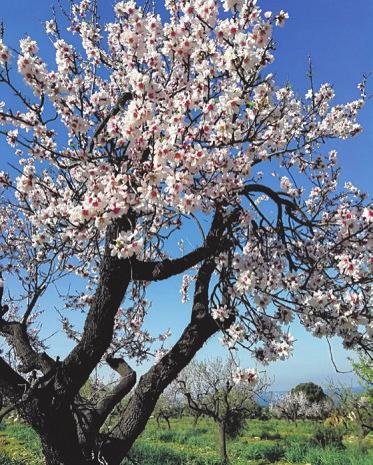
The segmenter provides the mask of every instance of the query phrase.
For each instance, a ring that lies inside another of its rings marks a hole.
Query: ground
[[[228,441],[228,449],[231,465],[306,465],[371,465],[373,461],[373,435],[368,436],[359,446],[356,433],[353,427],[346,431],[343,441],[345,448],[341,449],[330,447],[323,449],[312,444],[311,439],[317,426],[314,422],[305,421],[295,425],[284,420],[272,420],[249,420],[243,433],[238,439]],[[155,465],[220,465],[218,450],[218,437],[215,425],[207,419],[200,420],[196,427],[192,427],[192,419],[188,417],[171,420],[171,431],[164,422],[159,429],[154,419],[150,419],[146,429],[136,442],[128,464]],[[21,423],[8,423],[2,426],[0,433],[0,465],[43,465],[38,441],[33,431]]]

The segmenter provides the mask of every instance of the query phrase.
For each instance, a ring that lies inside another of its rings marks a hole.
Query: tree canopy
[[[321,386],[318,385],[312,382],[306,382],[308,383],[303,383],[299,384],[292,389],[291,391],[295,393],[299,392],[303,392],[306,396],[307,400],[312,403],[315,402],[320,402],[326,399],[327,397]]]

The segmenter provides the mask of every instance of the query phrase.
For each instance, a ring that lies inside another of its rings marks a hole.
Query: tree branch
[[[113,225],[108,230],[106,237],[106,245],[104,255],[101,264],[99,283],[86,319],[81,339],[62,364],[59,379],[55,381],[58,395],[66,395],[74,397],[87,379],[92,371],[98,363],[110,344],[113,334],[114,318],[123,299],[127,288],[131,280],[131,268],[129,260],[122,260],[111,256],[109,246],[116,236],[117,228]]]
[[[95,414],[95,426],[97,432],[99,430],[113,409],[132,389],[136,382],[136,372],[128,365],[124,359],[120,358],[114,358],[108,357],[106,361],[112,369],[116,371],[121,375],[121,379],[112,390],[105,395],[98,403]]]
[[[133,443],[145,426],[148,419],[151,414],[160,395],[166,387],[189,362],[203,345],[219,328],[209,313],[208,304],[208,290],[211,277],[215,266],[213,260],[207,260],[202,265],[197,275],[191,319],[180,338],[170,351],[140,379],[139,383],[132,396],[123,417],[112,432],[102,451],[104,455],[112,465],[118,465],[129,450]]]
[[[104,129],[111,117],[112,117],[118,114],[123,105],[124,105],[129,101],[132,99],[132,94],[128,92],[122,95],[119,99],[117,103],[112,109],[103,119],[99,124],[95,131],[89,144],[89,152],[91,153],[93,150],[95,142],[94,141],[101,133]]]
[[[17,372],[12,369],[8,363],[7,364],[1,356],[0,359],[0,393],[12,403],[18,402],[21,398],[24,391],[23,386],[28,386],[28,382],[21,376]]]
[[[33,370],[40,370],[45,374],[53,368],[55,364],[54,360],[45,353],[38,353],[32,348],[27,330],[26,325],[18,322],[7,322],[1,319],[0,320],[0,333],[5,334],[14,348],[17,356],[20,360],[22,364],[19,369],[22,373],[29,373]]]
[[[149,281],[154,281],[163,280],[186,271],[206,259],[215,255],[231,244],[223,240],[223,234],[225,229],[232,221],[237,216],[237,212],[233,212],[226,215],[223,214],[221,207],[217,207],[210,229],[203,246],[197,248],[193,251],[179,258],[171,260],[167,259],[162,261],[144,262],[134,259],[131,261],[133,277],[134,280]]]

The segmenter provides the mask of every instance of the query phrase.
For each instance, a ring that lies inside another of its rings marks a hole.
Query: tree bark
[[[226,443],[226,425],[224,420],[220,422],[219,423],[219,438],[220,454],[224,465],[228,464],[227,446]]]
[[[40,438],[43,452],[46,461],[46,465],[80,465],[95,464],[91,459],[90,451],[85,450],[79,438],[76,421],[71,404],[61,404],[59,399],[55,398],[52,392],[45,392],[36,394],[38,395],[20,409],[22,415],[38,434]]]

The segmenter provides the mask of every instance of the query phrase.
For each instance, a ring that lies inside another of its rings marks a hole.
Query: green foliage
[[[226,422],[226,431],[227,437],[233,439],[237,437],[243,432],[246,422],[246,417],[245,412],[236,412],[233,414],[228,416],[228,418]]]
[[[226,431],[227,437],[233,439],[241,435],[245,427],[247,420],[261,417],[262,409],[255,401],[251,399],[247,399],[245,402],[245,410],[236,410],[232,409],[228,414],[228,417],[226,423]]]
[[[323,448],[329,447],[333,447],[337,449],[344,449],[343,438],[345,432],[345,428],[334,426],[327,426],[319,425],[316,429],[311,439],[315,444]]]
[[[287,446],[284,454],[284,458],[287,463],[305,463],[313,465],[370,465],[372,462],[373,454],[366,451],[362,453],[355,447],[349,447],[345,450],[342,450],[334,448],[326,448],[310,445],[310,443],[293,442]]]
[[[373,386],[373,363],[366,357],[360,355],[359,361],[352,363],[353,368],[360,381],[363,386],[368,388]]]
[[[281,434],[277,432],[273,432],[273,428],[271,428],[265,425],[262,430],[259,436],[261,440],[280,440],[281,438]]]
[[[0,465],[20,465],[20,463],[18,460],[14,460],[12,459],[2,451],[0,451]]]
[[[303,383],[299,384],[294,388],[290,391],[293,393],[303,392],[306,396],[308,401],[311,403],[317,403],[326,400],[327,396],[321,387],[312,382],[306,382],[308,383]]]

